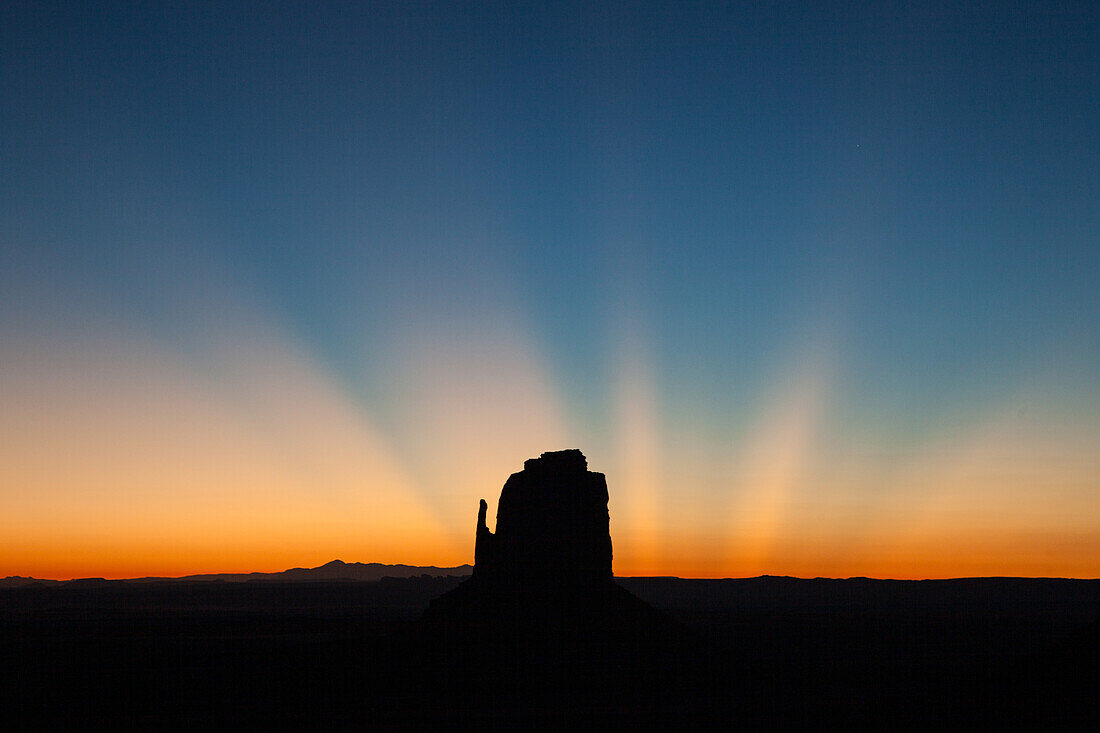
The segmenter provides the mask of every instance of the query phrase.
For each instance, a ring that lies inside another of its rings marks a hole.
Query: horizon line
[[[422,565],[399,562],[391,563],[372,561],[365,562],[357,561],[347,562],[337,558],[317,566],[309,567],[303,565],[272,571],[257,570],[253,571],[196,572],[179,575],[154,575],[119,577],[93,576],[76,576],[68,578],[48,578],[29,575],[6,575],[1,580],[22,580],[64,583],[80,581],[175,581],[223,576],[278,575],[296,570],[311,571],[335,564],[354,565],[370,565],[386,567],[401,567],[421,569],[454,570],[468,567],[473,570],[473,563],[463,563],[456,565]],[[1092,581],[1100,580],[1100,576],[1085,577],[1071,576],[983,575],[887,577],[859,575],[841,576],[799,576],[784,574],[761,573],[757,575],[733,576],[676,575],[662,574],[657,575],[613,574],[615,579],[733,580],[748,580],[768,578],[803,580],[863,580],[912,582],[917,581],[977,580],[1003,579],[1026,580],[1069,580]],[[358,582],[377,582],[347,578]],[[342,580],[334,577],[333,582]]]

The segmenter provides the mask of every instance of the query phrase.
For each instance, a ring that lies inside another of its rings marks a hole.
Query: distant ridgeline
[[[46,580],[29,577],[15,576],[0,579],[0,588],[12,588],[41,585],[104,583],[140,583],[174,581],[205,582],[252,582],[376,581],[386,577],[397,578],[413,578],[425,575],[431,576],[462,577],[470,575],[473,569],[469,564],[454,567],[412,566],[401,564],[391,565],[379,563],[346,563],[338,559],[314,568],[295,568],[273,573],[203,574],[175,577],[148,577],[111,581],[100,578],[86,578],[69,581]]]

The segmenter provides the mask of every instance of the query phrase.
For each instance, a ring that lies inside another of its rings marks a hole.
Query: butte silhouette
[[[560,722],[578,714],[587,718],[612,711],[619,720],[625,711],[642,716],[675,693],[676,681],[684,681],[682,665],[692,659],[681,626],[614,583],[607,486],[604,474],[588,471],[585,456],[578,450],[564,450],[531,459],[503,485],[494,532],[486,526],[487,503],[482,499],[478,516],[473,575],[458,587],[433,601],[417,627],[418,653],[430,678],[422,681],[436,694],[442,709],[459,714],[547,719]]]
[[[504,485],[498,504],[495,533],[486,525],[487,503],[481,499],[476,532],[474,574],[457,588],[432,602],[425,618],[479,625],[484,622],[498,628],[502,622],[546,621],[556,627],[575,623],[578,631],[611,615],[621,624],[624,613],[631,617],[664,618],[657,612],[613,582],[607,483],[604,474],[588,471],[586,458],[578,449],[544,453],[525,462],[523,471],[513,474]]]

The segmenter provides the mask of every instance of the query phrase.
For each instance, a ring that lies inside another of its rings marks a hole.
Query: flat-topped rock
[[[555,581],[568,584],[611,581],[612,577],[612,548],[609,530],[608,493],[604,474],[588,471],[586,458],[581,451],[574,449],[547,453],[525,461],[523,471],[513,474],[504,485],[498,504],[495,532],[489,530],[486,523],[487,503],[481,500],[476,538],[474,575],[483,582],[498,583]]]
[[[545,453],[524,463],[524,469],[506,480],[499,499],[495,532],[487,526],[488,503],[480,501],[473,576],[432,602],[416,626],[406,655],[419,666],[421,679],[431,681],[425,699],[438,698],[441,710],[473,711],[498,725],[503,721],[521,721],[516,727],[561,727],[561,715],[567,712],[590,724],[616,704],[633,712],[680,693],[667,683],[700,658],[679,625],[618,585],[612,575],[612,545],[609,532],[608,491],[604,474],[589,471],[584,455],[578,449]]]

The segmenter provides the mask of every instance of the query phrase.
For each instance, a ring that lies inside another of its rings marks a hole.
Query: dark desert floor
[[[618,579],[619,584],[675,619],[669,637],[618,669],[592,663],[591,652],[546,650],[557,659],[543,667],[535,651],[521,671],[502,663],[496,678],[462,666],[439,672],[447,654],[426,647],[419,618],[432,599],[457,586],[461,578],[422,577],[371,582],[81,582],[0,590],[0,648],[6,725],[19,729],[124,728],[397,728],[534,723],[552,727],[593,720],[614,726],[693,727],[704,725],[763,728],[859,724],[883,728],[974,727],[1087,728],[1098,720],[1097,611],[1100,607],[1100,581],[1007,579],[935,581],[813,580],[768,577],[740,580]],[[521,678],[509,695],[491,687],[511,684]]]

